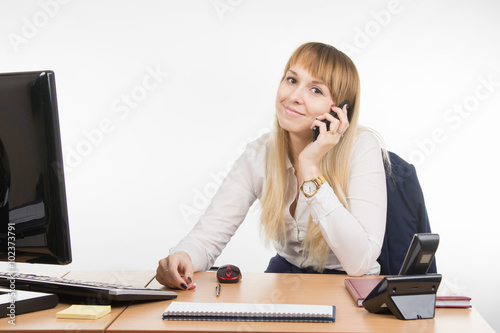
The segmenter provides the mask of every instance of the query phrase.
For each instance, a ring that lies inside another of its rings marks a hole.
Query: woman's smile
[[[284,111],[287,115],[294,116],[305,116],[305,114],[300,112],[295,109],[285,105],[286,106],[283,106]]]

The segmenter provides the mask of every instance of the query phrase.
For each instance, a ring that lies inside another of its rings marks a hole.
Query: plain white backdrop
[[[422,185],[433,230],[442,236],[437,255],[439,272],[473,298],[473,306],[500,332],[496,306],[499,269],[498,213],[500,180],[498,168],[500,85],[499,2],[492,0],[467,1],[391,0],[363,1],[270,1],[218,0],[172,1],[149,0],[95,1],[69,0],[1,1],[0,6],[0,72],[50,69],[55,70],[65,164],[68,205],[72,237],[73,261],[65,270],[103,269],[128,270],[155,270],[159,259],[194,225],[233,162],[249,142],[272,128],[275,94],[286,61],[295,48],[308,40],[329,43],[349,54],[357,66],[362,82],[361,123],[378,131],[386,140],[387,148],[415,164]],[[258,234],[258,207],[254,207],[216,264],[235,263],[245,271],[263,272],[274,251],[265,247]]]

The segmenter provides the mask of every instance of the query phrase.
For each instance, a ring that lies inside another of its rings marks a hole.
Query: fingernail
[[[191,277],[187,277],[188,281],[191,283],[192,282],[192,278]]]
[[[183,283],[182,282],[181,286],[183,289],[187,289],[187,285]]]

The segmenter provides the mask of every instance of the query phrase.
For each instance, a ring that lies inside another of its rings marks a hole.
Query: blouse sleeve
[[[174,247],[170,249],[170,253],[184,251],[190,255],[195,271],[204,271],[209,269],[213,264],[245,218],[250,207],[262,192],[265,154],[265,136],[250,144],[242,155],[237,160],[211,201],[206,211],[200,218],[192,230]]]
[[[349,275],[358,276],[365,274],[372,268],[380,253],[385,231],[387,204],[387,195],[384,165],[380,146],[374,135],[368,132],[361,132],[354,145],[350,165],[351,169],[347,193],[348,210],[341,204],[331,187],[327,184],[323,185],[315,196],[311,198],[306,198],[306,202],[311,205],[311,214],[314,223],[318,225],[327,243]]]

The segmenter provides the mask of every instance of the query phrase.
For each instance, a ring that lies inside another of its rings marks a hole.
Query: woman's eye
[[[321,90],[319,88],[313,87],[312,89],[313,93],[317,94],[321,94],[321,95],[323,94]]]
[[[292,77],[288,77],[286,80],[290,83],[294,84],[298,81],[296,79]]]

